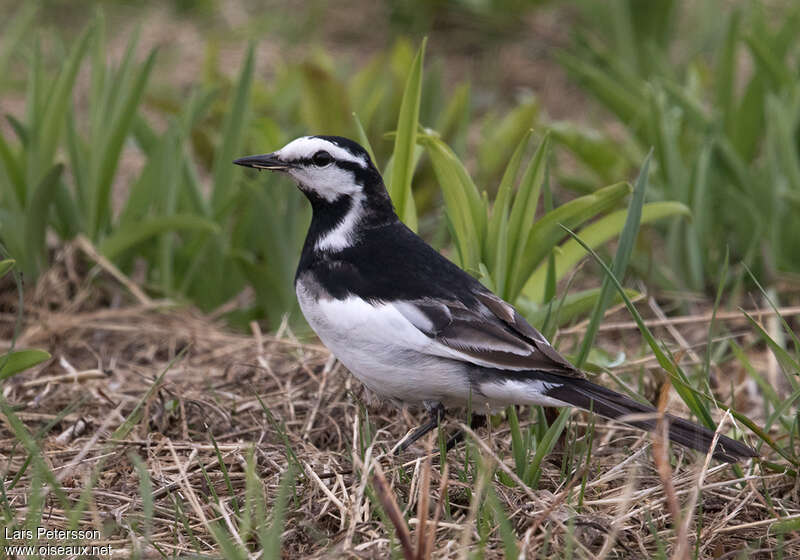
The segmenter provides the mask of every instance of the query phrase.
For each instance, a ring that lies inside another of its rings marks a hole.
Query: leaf
[[[345,134],[349,129],[346,116],[352,112],[349,105],[347,91],[343,82],[337,76],[328,57],[318,55],[317,60],[312,60],[302,63],[300,67],[302,79],[301,100],[301,113],[305,126],[311,130],[324,130],[328,134]]]
[[[294,491],[294,482],[295,476],[294,469],[291,464],[281,477],[275,502],[272,511],[272,522],[267,529],[263,524],[259,532],[259,541],[265,554],[264,558],[279,558],[281,555],[281,537],[284,531],[285,527],[288,503]]]
[[[51,203],[54,198],[55,191],[64,166],[59,163],[50,168],[47,174],[43,177],[34,191],[25,215],[25,241],[27,254],[24,263],[24,272],[35,278],[46,261],[46,251],[45,234],[48,221],[48,215]]]
[[[0,79],[5,79],[9,75],[8,70],[9,61],[12,55],[25,37],[35,19],[39,8],[38,2],[22,2],[11,18],[6,23],[3,29],[3,44],[0,50]]]
[[[580,126],[568,121],[550,123],[548,130],[552,133],[553,140],[572,151],[578,159],[595,173],[604,181],[608,182],[626,174],[630,164],[619,144],[604,134],[596,130]]]
[[[503,542],[504,552],[505,558],[510,559],[518,558],[520,556],[519,549],[516,538],[516,533],[503,506],[497,496],[494,489],[490,484],[486,494],[486,501],[493,513],[495,521],[498,526],[498,530]]]
[[[437,138],[429,135],[419,135],[419,141],[427,150],[443,193],[447,216],[453,228],[457,248],[461,257],[461,266],[469,271],[477,271],[481,258],[481,240],[485,234],[486,218],[486,210],[477,189],[465,168],[456,155],[446,144]]]
[[[593,248],[597,247],[617,236],[623,228],[628,212],[627,210],[619,210],[602,218],[583,228],[579,233],[586,244]],[[570,239],[559,246],[554,253],[556,282],[560,280],[586,255],[584,250],[574,239]],[[670,216],[679,215],[689,216],[691,212],[688,207],[678,202],[656,202],[643,205],[641,223],[650,223]],[[547,262],[542,262],[528,280],[524,289],[524,295],[535,302],[545,303],[544,295],[545,283],[547,272]]]
[[[792,533],[800,530],[800,517],[794,517],[787,519],[779,519],[769,525],[769,529],[768,530],[769,534],[779,534]]]
[[[21,350],[15,350],[0,357],[0,380],[3,380],[37,365],[51,358],[51,355],[46,351],[35,349],[25,349]]]
[[[0,261],[0,278],[6,275],[14,266],[16,261],[13,259],[5,259]]]
[[[723,118],[724,128],[727,134],[733,133],[733,120],[735,116],[733,109],[733,98],[736,87],[736,52],[739,41],[739,24],[741,19],[739,10],[734,9],[728,17],[724,40],[717,64],[715,79],[715,93],[716,103]]]
[[[774,52],[765,41],[763,37],[750,33],[744,37],[744,41],[748,46],[758,66],[772,81],[776,89],[783,87],[790,87],[793,81],[793,73],[784,63],[781,59],[778,53]]]
[[[743,310],[742,312],[769,347],[780,365],[786,379],[794,391],[800,386],[794,378],[800,374],[800,363],[795,359],[777,342],[772,338],[750,314]]]
[[[73,48],[56,81],[49,93],[47,102],[37,135],[39,146],[37,150],[29,150],[28,155],[28,180],[37,184],[42,168],[47,166],[52,162],[65,120],[65,116],[70,106],[72,89],[82,60],[86,53],[92,33],[92,28],[88,27],[81,35]]]
[[[234,167],[231,162],[239,153],[244,134],[248,109],[254,69],[254,44],[250,43],[247,50],[236,88],[232,105],[227,114],[224,126],[222,139],[216,151],[213,164],[213,179],[212,206],[218,217],[227,204],[233,179]]]
[[[99,247],[100,252],[108,258],[113,260],[125,251],[151,238],[167,231],[186,230],[192,230],[211,233],[219,233],[220,229],[217,224],[205,218],[192,214],[175,214],[171,216],[161,216],[147,219],[134,223],[119,227],[102,242]]]
[[[631,126],[644,122],[645,109],[646,105],[644,97],[640,91],[628,89],[607,72],[586,62],[576,56],[562,52],[558,53],[557,57],[560,63],[572,74],[603,103],[623,121]]]
[[[492,177],[496,175],[505,159],[514,146],[517,146],[522,138],[527,135],[529,130],[534,126],[534,122],[539,111],[539,105],[534,97],[530,97],[520,103],[512,110],[497,124],[489,128],[481,143],[478,158],[482,177]]]
[[[416,210],[411,187],[414,170],[414,149],[417,142],[416,138],[419,119],[420,104],[422,88],[422,70],[427,39],[425,37],[412,63],[404,91],[397,123],[397,133],[392,157],[393,163],[388,190],[399,217],[411,230],[416,230],[417,224]]]
[[[513,302],[524,286],[528,278],[554,247],[564,236],[564,232],[561,226],[576,227],[588,220],[606,211],[617,203],[632,190],[628,183],[618,183],[598,190],[592,194],[583,196],[568,202],[546,214],[533,225],[528,233],[525,248],[517,264],[511,286],[506,296]]]
[[[557,309],[556,326],[561,327],[568,324],[577,318],[587,313],[595,306],[600,294],[601,287],[568,293],[564,296],[563,301],[552,302],[554,309],[550,310],[551,302],[540,306],[536,305],[521,297],[517,302],[517,306],[525,317],[535,326],[543,325],[547,315],[551,314],[552,321]],[[626,289],[627,296],[632,299],[640,295],[636,290]],[[623,299],[616,293],[611,303],[619,303]]]
[[[789,181],[790,192],[800,193],[800,160],[795,140],[796,126],[796,118],[792,117],[793,111],[776,96],[770,95],[766,101],[766,115],[768,127],[768,134],[774,137],[773,146],[776,158],[780,165],[781,174]]]
[[[6,141],[1,131],[0,133],[0,160],[13,189],[7,198],[8,201],[15,203],[16,210],[20,208],[26,203],[25,181],[19,161]]]
[[[120,155],[123,144],[129,133],[156,58],[156,51],[153,49],[134,81],[132,86],[119,101],[119,109],[111,116],[112,120],[108,125],[110,129],[105,132],[103,145],[96,160],[96,172],[92,189],[92,205],[93,210],[90,214],[89,227],[89,232],[94,238],[100,232],[106,223],[110,221],[110,198],[111,188],[115,172],[119,163]]]
[[[622,298],[637,325],[640,332],[652,350],[659,364],[669,375],[674,388],[689,408],[702,422],[708,428],[715,429],[716,424],[710,414],[708,408],[697,393],[688,383],[685,375],[680,368],[659,345],[636,308],[628,297],[623,287],[610,268],[597,254],[592,248],[585,244],[577,234],[565,226],[559,226],[580,244],[602,268],[615,287]],[[732,411],[737,418],[741,416]],[[725,406],[720,403],[716,403],[720,407]]]
[[[362,124],[357,114],[353,111],[352,115],[356,128],[357,133],[358,141],[366,150],[369,156],[373,163],[377,166],[377,162],[370,142]]]
[[[554,422],[549,426],[547,430],[539,441],[534,455],[525,472],[523,479],[524,482],[533,488],[537,488],[539,479],[542,471],[541,464],[545,457],[549,455],[559,438],[565,427],[570,415],[571,409],[568,407],[562,409]]]
[[[529,129],[520,140],[512,156],[508,162],[496,194],[488,224],[487,234],[483,252],[486,258],[487,263],[494,274],[493,278],[497,286],[504,286],[505,282],[506,259],[501,256],[501,252],[505,252],[507,244],[506,240],[507,226],[512,189],[521,164],[522,157],[533,131]]]
[[[434,127],[440,134],[443,139],[450,139],[451,144],[456,152],[460,151],[462,147],[460,140],[465,136],[462,133],[469,121],[470,103],[470,85],[468,81],[460,85],[452,92],[446,106],[439,116]]]
[[[619,241],[612,269],[612,274],[618,278],[623,278],[640,228],[642,211],[647,185],[650,160],[652,156],[652,149],[644,161],[634,188],[634,193],[628,208],[626,219]],[[582,342],[575,363],[576,367],[581,368],[588,356],[601,321],[611,298],[612,288],[610,279],[606,277],[603,282],[600,295],[598,299]]]
[[[76,201],[81,210],[83,224],[85,224],[86,212],[89,207],[88,181],[89,165],[88,151],[84,143],[78,135],[75,114],[75,110],[68,111],[67,120],[66,145],[69,158],[70,169],[73,180]]]

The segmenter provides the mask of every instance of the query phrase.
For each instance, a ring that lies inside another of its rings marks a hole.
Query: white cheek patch
[[[293,161],[310,158],[319,151],[327,151],[335,160],[346,161],[358,164],[361,168],[367,168],[367,160],[362,156],[357,156],[329,141],[320,138],[310,137],[301,137],[294,140],[275,153],[284,161]]]
[[[361,188],[354,180],[352,172],[339,168],[334,163],[324,168],[300,166],[288,169],[288,173],[303,187],[312,190],[328,202],[332,202],[343,195],[353,195],[360,192]]]

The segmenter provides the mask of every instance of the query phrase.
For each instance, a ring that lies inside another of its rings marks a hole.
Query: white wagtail
[[[303,315],[325,345],[371,391],[394,402],[424,406],[431,418],[397,446],[400,451],[439,425],[447,407],[471,407],[477,425],[484,415],[509,405],[574,406],[646,430],[656,429],[655,409],[587,380],[582,372],[567,361],[515,309],[432,248],[398,219],[381,176],[364,148],[349,139],[333,136],[300,137],[276,152],[237,159],[234,164],[290,174],[312,205],[313,214],[295,277],[296,292]],[[684,419],[667,415],[670,440],[707,453],[715,432]],[[753,448],[721,435],[712,456],[728,463],[757,455]]]

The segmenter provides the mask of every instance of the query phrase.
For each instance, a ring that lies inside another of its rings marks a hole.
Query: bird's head
[[[282,148],[272,153],[244,157],[233,161],[237,165],[286,173],[296,181],[300,189],[311,199],[318,198],[331,203],[342,197],[353,197],[365,194],[370,190],[384,190],[381,177],[365,149],[355,142],[346,138],[334,136],[308,136],[295,139]]]
[[[294,179],[300,189],[311,202],[314,214],[309,235],[318,238],[316,249],[335,250],[349,246],[358,236],[359,228],[380,226],[398,220],[381,177],[365,149],[354,141],[339,136],[305,136],[294,140],[282,148],[272,153],[244,157],[233,161],[237,165],[286,173]]]

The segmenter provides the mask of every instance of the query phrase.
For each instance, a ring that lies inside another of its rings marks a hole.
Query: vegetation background
[[[96,529],[115,556],[336,557],[792,558],[800,554],[799,444],[800,352],[796,318],[800,310],[800,8],[788,1],[495,0],[258,2],[215,0],[127,2],[0,2],[0,352],[0,524],[14,532],[42,527]],[[460,423],[452,420],[434,437],[395,459],[390,448],[417,421],[416,413],[373,402],[313,337],[296,306],[292,279],[310,214],[302,196],[283,178],[235,169],[234,157],[274,150],[300,134],[348,135],[369,148],[403,220],[461,266],[515,305],[565,353],[600,382],[749,442],[762,457],[731,467],[587,414],[512,407],[447,455],[441,444]],[[47,543],[0,533],[0,557],[24,554],[8,547]]]

